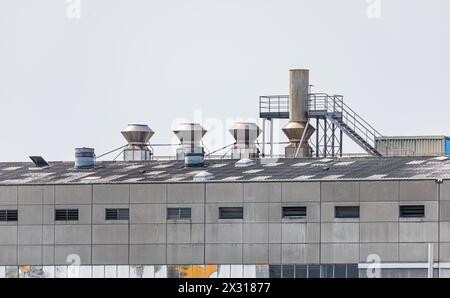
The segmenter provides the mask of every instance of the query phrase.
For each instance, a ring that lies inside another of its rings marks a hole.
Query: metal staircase
[[[376,139],[384,137],[379,132],[360,116],[344,103],[342,95],[330,95],[323,93],[311,93],[309,97],[306,109],[310,120],[315,119],[316,137],[316,141],[310,140],[312,146],[315,150],[316,157],[323,156],[342,156],[342,133],[344,133],[370,155],[379,157],[383,155],[375,147]],[[289,96],[285,95],[260,96],[260,116],[263,120],[263,136],[265,136],[265,121],[269,120],[271,127],[271,143],[272,144],[273,119],[285,119],[289,118]],[[384,142],[383,146],[390,147],[390,144]],[[340,129],[339,135],[335,130]],[[265,137],[262,142],[265,144]],[[271,152],[273,146],[271,145]]]
[[[370,155],[381,157],[382,155],[375,147],[376,139],[383,136],[366,121],[343,102],[343,96],[337,95],[332,96],[322,93],[317,94],[310,94],[308,104],[308,116],[311,118],[324,118],[328,120],[337,127],[356,143]]]

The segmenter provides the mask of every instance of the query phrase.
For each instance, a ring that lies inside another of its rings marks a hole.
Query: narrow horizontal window
[[[168,220],[187,219],[191,219],[191,208],[167,208],[167,218]]]
[[[336,206],[335,209],[335,218],[341,218],[345,219],[358,218],[360,217],[360,210],[359,206]]]
[[[243,207],[219,207],[219,219],[243,219]]]
[[[18,211],[16,210],[0,210],[0,222],[11,222],[18,221]]]
[[[129,209],[125,208],[121,208],[115,209],[107,208],[105,211],[105,219],[108,220],[129,220]]]
[[[78,221],[79,219],[79,213],[78,209],[55,209],[55,221]]]
[[[305,207],[282,207],[282,217],[285,218],[305,218],[307,215],[307,208]]]
[[[424,218],[425,216],[425,206],[423,205],[411,205],[407,206],[400,206],[399,216],[402,218]]]

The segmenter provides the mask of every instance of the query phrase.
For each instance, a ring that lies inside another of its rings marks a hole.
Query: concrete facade
[[[265,264],[350,264],[365,263],[369,255],[378,254],[384,263],[427,262],[429,242],[434,244],[434,258],[436,262],[450,262],[450,180],[440,184],[432,180],[411,181],[357,181],[190,183],[76,185],[36,185],[0,186],[0,209],[18,209],[18,222],[0,222],[0,266],[36,265],[67,265],[71,255],[79,255],[82,265],[139,265],[226,264],[230,265]],[[409,219],[399,218],[399,205],[425,205],[425,218]],[[335,206],[360,206],[360,217],[355,219],[335,219],[334,211]],[[307,217],[298,219],[282,219],[281,208],[286,206],[307,206]],[[79,220],[72,222],[54,222],[54,209],[79,209]],[[192,216],[190,220],[166,220],[166,210],[173,207],[191,208]],[[244,207],[244,218],[223,220],[218,217],[218,207]],[[105,220],[105,208],[129,208],[130,220]]]

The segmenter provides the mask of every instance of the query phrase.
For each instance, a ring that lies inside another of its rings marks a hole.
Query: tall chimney
[[[307,110],[309,94],[309,70],[303,69],[290,70],[290,78],[289,111],[289,117],[290,121],[283,129],[290,142],[285,149],[285,155],[287,158],[302,157],[308,157],[312,156],[312,150],[308,143],[308,140],[315,131],[314,127],[308,124],[308,119]]]

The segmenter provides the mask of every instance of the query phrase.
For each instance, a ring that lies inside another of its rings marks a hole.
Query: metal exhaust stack
[[[82,148],[76,148],[75,151],[75,168],[80,169],[86,169],[93,168],[95,165],[95,152],[93,148],[88,148],[84,147]]]
[[[155,134],[147,125],[141,124],[130,124],[121,132],[128,143],[127,147],[123,150],[123,157],[124,161],[136,161],[151,160],[153,154],[149,147],[149,142],[150,138]]]
[[[182,123],[172,132],[177,136],[181,143],[181,147],[177,149],[177,160],[184,160],[187,167],[202,167],[204,164],[204,156],[205,154],[204,149],[201,143],[203,137],[207,132],[200,124],[194,123]]]
[[[285,155],[287,158],[302,157],[312,157],[312,149],[308,144],[309,139],[315,131],[314,127],[308,124],[308,119],[307,110],[309,94],[309,70],[303,69],[290,70],[290,82],[289,105],[289,117],[290,121],[282,130],[288,138],[290,142],[285,149]]]
[[[261,129],[254,123],[246,122],[238,122],[228,131],[232,134],[236,141],[232,149],[231,153],[232,159],[253,158],[258,158],[260,152],[256,145],[256,141],[261,133]]]

